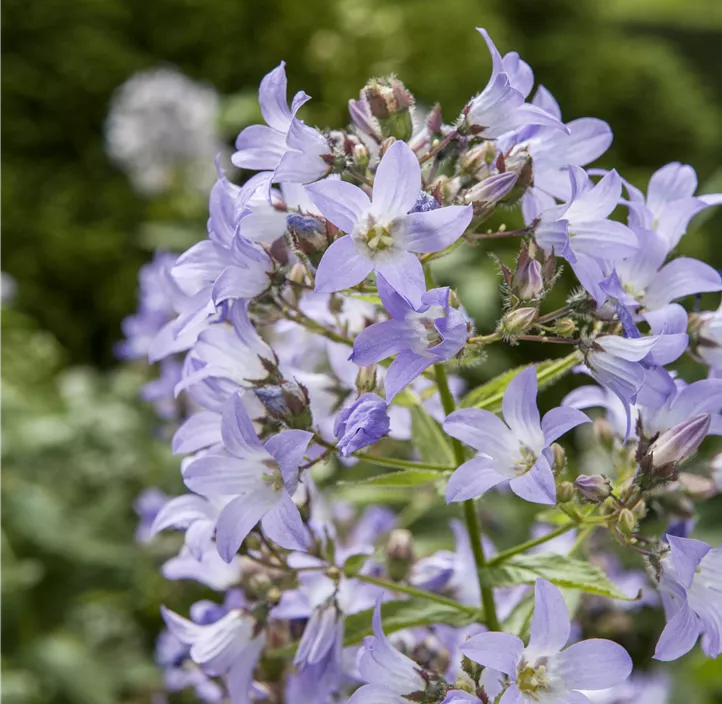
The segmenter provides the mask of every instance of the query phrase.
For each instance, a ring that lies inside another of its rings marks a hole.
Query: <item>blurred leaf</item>
[[[430,417],[423,407],[418,405],[411,408],[412,426],[412,437],[415,447],[418,451],[423,461],[450,467],[456,467],[452,448],[448,438],[437,421]]]
[[[357,554],[349,556],[345,561],[343,567],[343,572],[346,577],[352,577],[357,574],[368,560],[370,559],[371,555],[363,553],[365,554]]]
[[[345,485],[363,484],[369,486],[375,486],[396,487],[400,488],[425,484],[446,476],[438,471],[413,469],[414,470],[405,470],[379,475],[373,477],[361,479],[353,482],[340,482]]]

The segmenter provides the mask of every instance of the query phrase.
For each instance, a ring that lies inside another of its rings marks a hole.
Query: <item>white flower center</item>
[[[352,234],[352,238],[359,252],[366,257],[376,261],[386,259],[405,250],[403,245],[404,239],[403,222],[399,220],[385,221],[377,220],[374,216],[369,214],[360,220]]]
[[[422,313],[409,312],[405,318],[405,322],[409,336],[409,341],[413,350],[420,354],[425,353],[428,349],[441,343],[442,339],[441,335],[434,325],[436,319],[445,317],[445,311],[443,307],[437,305],[429,308],[426,312]]]
[[[282,474],[278,465],[274,460],[267,460],[262,463],[266,468],[263,477],[263,481],[275,492],[280,492],[285,486]]]
[[[551,690],[551,681],[546,664],[546,658],[541,658],[533,664],[527,663],[524,659],[518,667],[516,684],[520,691],[534,700],[538,700],[538,693]]]
[[[520,454],[514,465],[514,469],[517,476],[522,475],[531,470],[538,458],[537,454],[530,448],[524,445],[520,445]]]

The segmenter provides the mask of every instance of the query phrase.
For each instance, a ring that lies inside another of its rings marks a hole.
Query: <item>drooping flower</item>
[[[352,405],[341,410],[338,414],[334,428],[334,432],[338,440],[338,447],[343,456],[347,456],[360,449],[374,443],[389,432],[390,420],[386,410],[387,405],[385,401],[377,395],[372,393],[367,393],[361,395]]]
[[[506,133],[527,125],[541,125],[565,131],[567,129],[555,116],[536,106],[524,102],[532,89],[534,79],[531,68],[514,52],[507,53],[503,58],[484,28],[478,28],[488,47],[492,60],[492,73],[486,86],[482,92],[471,100],[464,110],[465,122],[476,132],[488,139],[495,139]]]
[[[184,471],[185,484],[193,491],[207,497],[227,497],[228,501],[219,513],[215,526],[217,551],[226,562],[230,562],[243,541],[260,520],[267,536],[283,547],[302,550],[306,548],[306,531],[298,509],[291,498],[298,485],[298,468],[313,434],[303,430],[288,430],[271,437],[262,446],[238,394],[230,401],[223,417],[222,428],[223,445],[228,454],[208,453],[194,460]]]
[[[477,497],[504,481],[508,481],[512,491],[522,498],[535,503],[554,504],[556,500],[556,489],[552,467],[553,459],[549,447],[554,441],[573,428],[590,420],[585,414],[575,409],[562,407],[552,409],[541,420],[537,405],[538,386],[535,366],[531,366],[515,376],[505,391],[502,404],[504,420],[489,411],[471,408],[456,411],[448,416],[443,425],[445,432],[469,445],[480,453],[477,457],[462,464],[449,479],[446,491],[447,502],[462,501]]]
[[[535,604],[529,643],[526,647],[516,635],[500,632],[489,632],[473,636],[462,647],[462,652],[474,662],[501,671],[509,677],[510,685],[500,700],[505,703],[514,704],[545,702],[572,702],[581,704],[590,701],[579,691],[606,689],[626,680],[632,670],[632,661],[625,649],[612,641],[601,639],[592,639],[575,643],[563,650],[570,636],[571,625],[566,605],[559,589],[545,579],[537,579],[535,587]]]
[[[405,387],[432,365],[452,358],[462,349],[469,335],[467,318],[461,310],[451,307],[449,302],[450,290],[446,288],[436,288],[422,294],[419,304],[414,305],[392,288],[383,275],[378,275],[377,282],[379,296],[392,319],[373,324],[364,330],[355,338],[351,360],[360,367],[376,363],[393,355],[397,355],[386,372],[385,381],[386,398],[388,403]]]
[[[662,573],[660,584],[660,591],[667,620],[667,624],[658,641],[654,658],[664,661],[675,660],[690,651],[700,637],[703,651],[712,659],[722,654],[722,548],[712,549],[710,545],[701,541],[667,534],[670,550],[661,561]]]
[[[395,290],[417,306],[425,289],[422,265],[414,253],[436,252],[455,242],[464,232],[472,217],[472,206],[449,206],[425,212],[412,212],[421,188],[421,169],[416,155],[404,142],[398,141],[389,146],[377,168],[371,200],[362,189],[343,181],[324,180],[306,187],[311,198],[323,215],[345,234],[334,242],[323,255],[316,274],[315,291],[332,292],[355,286],[373,270],[382,275]]]

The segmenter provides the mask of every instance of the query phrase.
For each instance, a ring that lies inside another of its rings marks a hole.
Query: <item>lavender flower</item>
[[[715,372],[722,372],[722,304],[716,311],[699,314],[695,323],[696,354]]]
[[[667,538],[671,551],[661,560],[662,573],[660,589],[667,622],[658,642],[654,658],[664,661],[675,660],[690,651],[700,636],[702,649],[710,657],[715,658],[722,654],[722,548],[713,549],[702,541],[678,537],[668,534]]]
[[[140,519],[136,530],[136,541],[140,543],[148,543],[152,538],[154,533],[152,527],[158,513],[169,500],[169,497],[161,490],[153,487],[143,490],[135,501],[133,506],[134,510]]]
[[[355,338],[351,360],[359,366],[366,366],[380,361],[392,355],[397,355],[387,371],[385,379],[386,398],[388,403],[403,389],[433,364],[451,359],[462,349],[468,337],[468,322],[463,312],[450,306],[449,300],[450,292],[448,288],[438,288],[425,292],[421,297],[419,304],[414,305],[394,290],[381,274],[376,281],[381,301],[393,318],[367,327]]]
[[[575,409],[562,407],[553,409],[541,419],[536,403],[538,388],[535,365],[514,376],[503,397],[503,421],[489,411],[473,408],[456,411],[448,416],[443,425],[445,432],[471,446],[480,453],[477,457],[462,464],[449,479],[446,491],[447,502],[464,501],[478,496],[507,480],[512,491],[522,498],[535,503],[554,504],[556,500],[556,490],[552,468],[552,458],[549,446],[562,435],[578,425],[590,421],[586,415]]]
[[[578,690],[597,690],[609,688],[627,679],[632,670],[632,661],[623,647],[609,640],[593,639],[576,643],[562,651],[570,636],[570,622],[566,606],[560,591],[547,580],[537,579],[535,587],[535,606],[529,643],[526,647],[518,637],[507,633],[489,632],[472,637],[462,647],[462,652],[472,660],[484,666],[499,670],[509,676],[510,684],[502,699],[511,702],[566,701],[583,702],[588,701]]]
[[[317,271],[315,289],[320,292],[337,291],[357,285],[374,269],[379,273],[403,296],[416,306],[425,289],[423,272],[420,262],[413,252],[424,253],[439,251],[456,241],[464,232],[472,218],[472,206],[450,206],[426,212],[411,213],[421,188],[421,170],[417,157],[404,142],[397,141],[387,150],[377,168],[371,200],[362,189],[345,182],[325,180],[306,187],[311,198],[324,216],[346,234],[336,240],[324,254]]]
[[[222,429],[223,442],[228,455],[210,453],[198,458],[187,467],[184,473],[185,483],[192,491],[208,497],[231,497],[218,516],[216,523],[216,540],[219,554],[226,562],[230,562],[245,538],[260,520],[267,536],[283,547],[291,549],[305,549],[307,540],[305,529],[298,509],[291,498],[298,486],[298,468],[313,434],[300,430],[290,430],[271,437],[262,446],[240,398],[236,395],[229,403],[223,416]]]
[[[342,456],[347,456],[366,446],[373,444],[389,432],[390,420],[386,410],[386,402],[376,394],[367,393],[362,395],[350,406],[341,410],[338,415],[334,426],[334,430]]]

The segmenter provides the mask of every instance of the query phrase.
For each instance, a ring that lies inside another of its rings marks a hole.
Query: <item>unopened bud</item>
[[[271,418],[282,423],[292,429],[306,429],[312,424],[312,418],[310,408],[310,400],[306,388],[294,381],[283,380],[280,384],[262,386],[253,390],[255,395],[261,402]]]
[[[593,421],[593,432],[598,442],[608,448],[613,446],[615,438],[615,433],[609,421],[603,418],[598,418]]]
[[[377,384],[377,373],[376,364],[360,367],[356,379],[356,387],[360,394],[371,392],[374,390]]]
[[[414,99],[403,83],[393,76],[383,78],[373,79],[367,84],[363,91],[372,115],[377,119],[384,137],[392,136],[401,140],[408,141],[413,134],[412,113]]]
[[[295,263],[290,270],[287,275],[287,280],[291,282],[296,284],[300,284],[304,283],[306,276],[306,270],[304,265],[299,263]]]
[[[461,171],[464,175],[472,176],[484,166],[489,164],[493,159],[496,152],[496,148],[491,141],[486,141],[465,151],[459,158],[459,164]]]
[[[558,443],[552,443],[551,448],[553,455],[553,470],[556,475],[563,470],[566,465],[566,453],[562,445]]]
[[[517,263],[517,268],[512,280],[512,291],[521,301],[530,301],[536,299],[544,290],[544,283],[542,273],[542,267],[539,261],[530,257],[527,249],[523,248],[520,253]]]
[[[464,196],[464,202],[474,204],[474,218],[477,222],[481,222],[493,212],[496,204],[502,199],[513,189],[518,176],[511,171],[491,176],[478,183],[466,192]]]
[[[637,502],[632,510],[633,515],[639,520],[645,517],[647,508],[646,507],[646,502],[642,499]]]
[[[440,105],[436,103],[428,115],[426,121],[426,126],[430,135],[437,135],[441,134],[443,123],[442,113]]]
[[[637,521],[633,513],[629,509],[625,508],[620,511],[617,522],[619,530],[625,535],[629,536],[633,534],[635,530]]]
[[[575,480],[574,485],[581,495],[586,499],[593,502],[601,502],[608,498],[611,494],[612,488],[608,479],[601,475],[586,475],[582,474]]]
[[[479,681],[484,667],[480,665],[466,656],[462,654],[462,671],[478,686]]]
[[[513,166],[508,172],[516,173],[517,177],[514,186],[503,199],[503,204],[511,206],[516,205],[526,191],[530,188],[533,182],[533,171],[531,158],[527,157],[521,162]]]
[[[392,580],[399,581],[406,577],[414,560],[414,542],[412,533],[405,529],[395,529],[390,534],[386,548],[387,566],[389,574]]]
[[[571,337],[576,330],[576,324],[572,319],[568,318],[562,318],[555,322],[554,329],[556,334],[562,337]]]
[[[523,334],[532,326],[537,316],[537,310],[534,308],[521,308],[511,311],[504,315],[501,321],[500,332],[505,336],[512,337]]]
[[[268,590],[266,596],[266,600],[271,604],[275,605],[279,603],[281,599],[282,595],[282,591],[278,587],[274,586]]]
[[[395,137],[387,137],[381,144],[379,148],[379,157],[380,159],[384,156],[386,152],[395,141],[397,141]]]
[[[574,485],[570,482],[566,481],[560,483],[557,487],[556,494],[558,503],[567,503],[571,501],[574,497]]]
[[[661,434],[649,448],[647,453],[652,459],[652,467],[655,469],[678,463],[689,457],[700,445],[708,433],[711,423],[711,414],[705,413],[694,416]]]
[[[360,168],[364,169],[368,166],[369,160],[369,152],[367,147],[363,143],[359,143],[354,146],[353,151],[353,157],[354,165]]]

